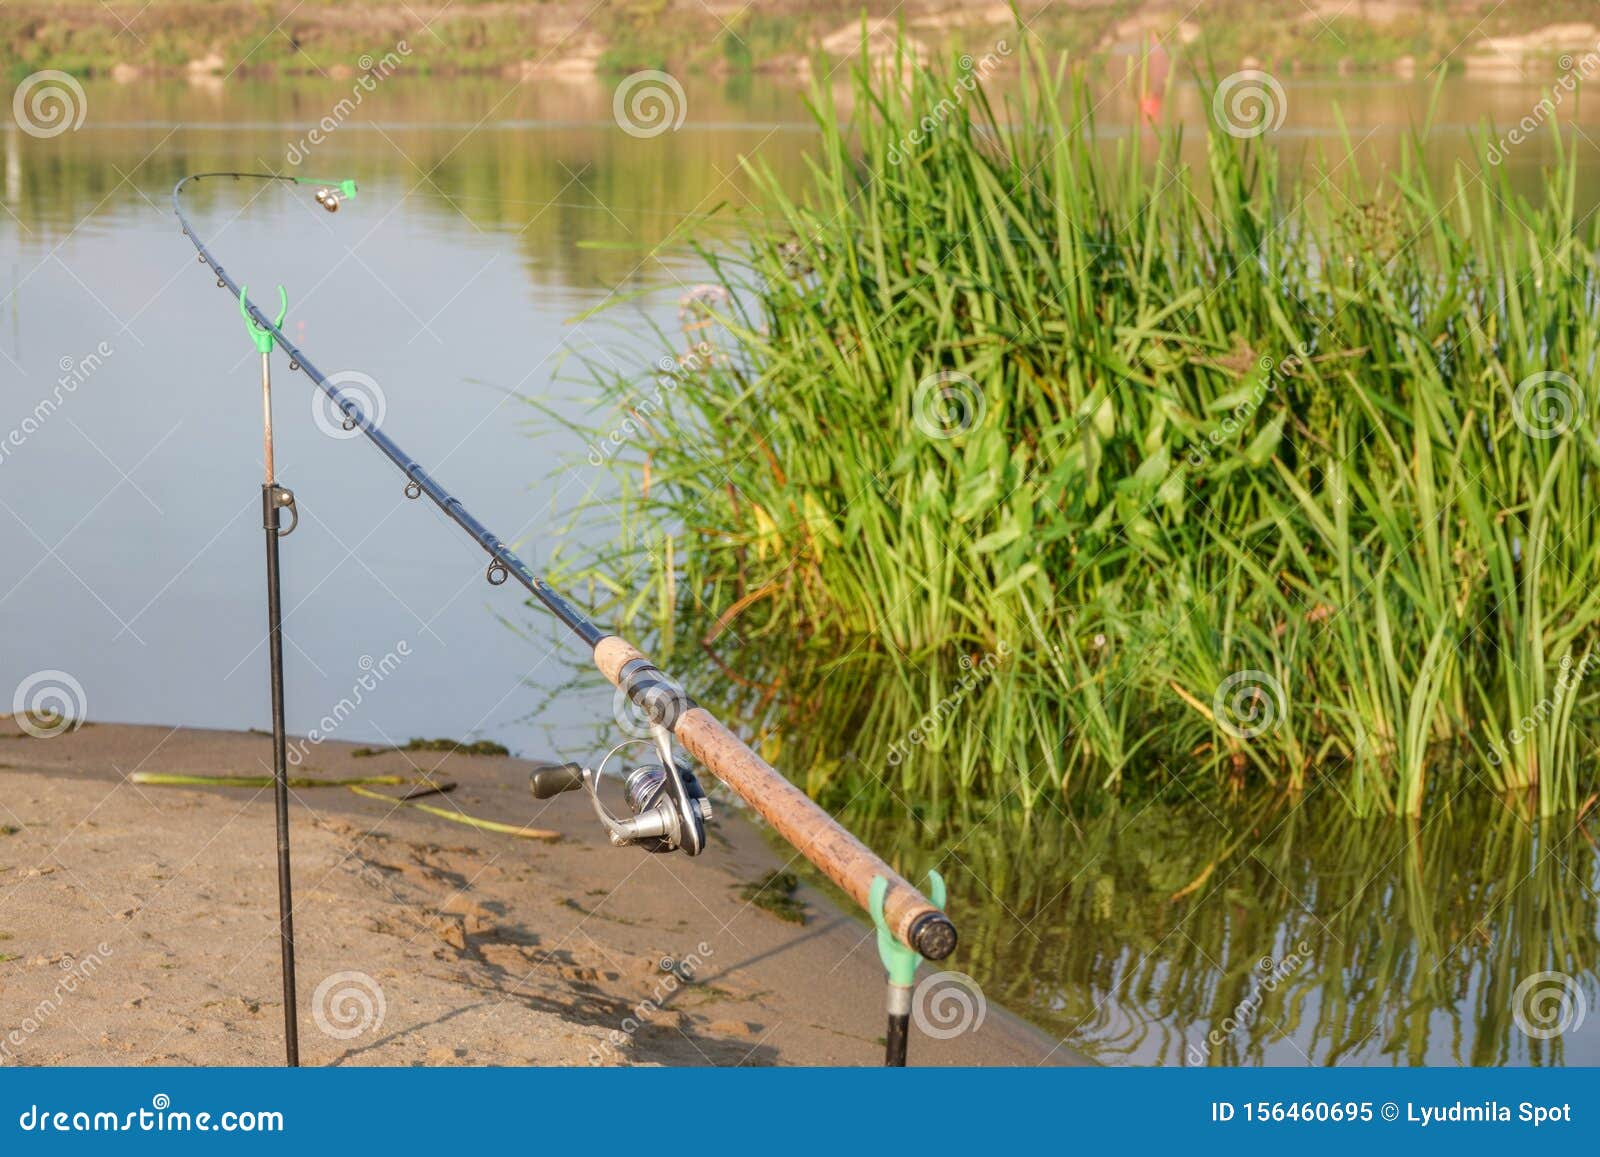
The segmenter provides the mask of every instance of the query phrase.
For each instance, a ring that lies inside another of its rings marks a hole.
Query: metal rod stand
[[[916,970],[923,957],[914,949],[899,942],[888,925],[884,912],[884,903],[889,881],[881,875],[873,880],[869,893],[868,909],[876,929],[878,951],[887,973],[887,1030],[885,1040],[885,1067],[906,1067]],[[937,871],[929,870],[930,897],[934,906],[942,912],[946,898],[946,884]]]
[[[295,529],[299,521],[293,493],[276,483],[273,434],[270,365],[273,337],[251,317],[246,293],[241,286],[240,307],[247,330],[260,354],[265,478],[262,488],[262,509],[266,546],[266,573],[269,638],[270,678],[281,958],[284,1007],[286,1066],[299,1067],[299,1057],[290,842],[286,723],[285,719],[279,541]],[[281,308],[276,323],[281,327],[287,310],[286,294],[279,286]],[[288,508],[292,518],[288,528],[281,527],[281,510]]]
[[[267,590],[276,821],[279,912],[285,1027],[286,1064],[291,1068],[299,1066],[296,983],[289,825],[289,808],[284,695],[281,605],[279,567],[280,509],[293,503],[293,495],[271,481],[263,486],[263,514],[266,536]]]
[[[905,1067],[907,1063],[907,1053],[912,994],[913,988],[890,981],[888,988],[888,1009],[885,1062],[885,1067]]]

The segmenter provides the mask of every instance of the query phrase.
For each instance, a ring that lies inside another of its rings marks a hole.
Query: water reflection
[[[762,735],[763,749],[910,878],[936,867],[946,876],[964,940],[955,965],[974,974],[988,996],[1023,1014],[1072,1047],[1105,1063],[1187,1065],[1419,1064],[1552,1065],[1600,1063],[1600,940],[1600,865],[1593,819],[1540,824],[1469,779],[1443,776],[1423,822],[1356,818],[1328,782],[1295,799],[1232,802],[1179,770],[1150,796],[1113,801],[1077,799],[1062,808],[1044,791],[1024,818],[1018,790],[972,808],[944,778],[942,752],[1004,734],[981,683],[946,712],[932,709],[963,672],[926,670],[926,685],[908,686],[866,648],[857,658],[758,663],[748,648],[739,653],[737,682],[703,659],[697,679]]]
[[[366,189],[383,190],[378,215],[404,201],[430,235],[496,239],[519,258],[529,283],[563,290],[671,285],[673,261],[682,262],[682,246],[659,256],[653,250],[679,236],[685,221],[701,222],[715,235],[729,208],[746,200],[739,156],[759,153],[784,176],[799,175],[794,128],[756,121],[681,132],[670,139],[642,140],[628,135],[587,105],[551,120],[518,120],[515,106],[492,106],[496,120],[478,124],[472,115],[487,102],[444,86],[404,89],[395,84],[392,98],[373,107],[387,118],[383,122],[353,120],[339,128],[297,168],[287,163],[286,150],[322,112],[328,93],[287,86],[230,88],[218,108],[194,108],[194,95],[181,102],[164,87],[151,94],[151,108],[123,89],[89,86],[90,118],[83,130],[47,140],[30,138],[8,120],[4,134],[6,214],[0,214],[0,241],[7,229],[43,245],[91,222],[106,224],[168,213],[167,193],[180,177],[199,168],[265,170],[357,178]],[[260,190],[212,185],[193,189],[196,207],[231,214]]]
[[[689,82],[684,129],[645,140],[621,131],[613,119],[611,86],[601,82],[515,84],[494,80],[419,81],[401,76],[387,82],[348,115],[297,168],[287,157],[347,91],[335,81],[87,84],[88,115],[83,130],[37,141],[4,122],[6,226],[49,236],[79,223],[85,214],[123,207],[165,209],[164,194],[203,155],[211,165],[319,173],[328,167],[370,183],[388,183],[430,205],[439,228],[511,233],[535,283],[590,286],[651,278],[638,253],[681,236],[685,222],[722,219],[733,207],[748,208],[744,158],[769,167],[786,186],[800,187],[811,126],[804,91],[784,81],[743,79]],[[1289,113],[1273,141],[1292,157],[1341,169],[1348,141],[1363,168],[1386,169],[1398,160],[1401,139],[1433,115],[1424,154],[1434,177],[1482,153],[1472,134],[1492,124],[1506,127],[1523,119],[1543,95],[1539,85],[1447,81],[1435,106],[1432,86],[1414,81],[1344,80],[1287,84]],[[1110,143],[1137,133],[1155,150],[1154,132],[1143,122],[1137,87],[1111,68],[1098,78],[1097,130]],[[1188,80],[1173,84],[1164,104],[1166,121],[1187,127],[1185,158],[1201,162],[1210,102],[1206,91]],[[1548,132],[1512,151],[1505,163],[1530,191],[1556,148]],[[1600,110],[1575,104],[1560,113],[1569,134],[1600,125]],[[1600,196],[1599,174],[1579,191],[1587,202]],[[850,97],[841,69],[833,96]],[[580,234],[593,242],[582,248],[569,243]]]
[[[1357,819],[1325,792],[1322,797],[1247,813],[1189,802],[1130,805],[1080,822],[1042,821],[1027,833],[973,832],[950,841],[958,893],[967,903],[968,960],[982,961],[991,991],[1092,1055],[1106,1061],[1177,1064],[1593,1064],[1600,1056],[1600,1036],[1570,1015],[1565,1031],[1546,1040],[1552,988],[1566,987],[1565,1000],[1592,1006],[1596,998],[1597,859],[1582,830],[1541,830],[1498,802],[1474,794],[1431,814],[1423,825]]]

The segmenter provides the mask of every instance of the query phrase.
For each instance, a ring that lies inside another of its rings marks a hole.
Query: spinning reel
[[[712,818],[712,804],[691,768],[674,755],[670,731],[658,724],[652,724],[650,739],[627,739],[611,749],[594,771],[575,764],[541,764],[530,775],[530,788],[536,799],[548,799],[570,790],[587,789],[596,814],[609,834],[610,842],[617,847],[633,845],[655,854],[680,850],[691,856],[701,854],[706,844],[705,823]],[[637,743],[651,743],[653,757],[621,772],[624,798],[632,815],[623,819],[613,814],[600,797],[599,786],[608,765],[624,748]]]

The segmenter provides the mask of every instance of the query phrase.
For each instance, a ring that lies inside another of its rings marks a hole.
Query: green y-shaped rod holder
[[[878,952],[888,974],[887,1027],[885,1066],[904,1067],[907,1062],[907,1049],[913,989],[917,967],[923,958],[919,953],[899,942],[890,929],[884,915],[884,901],[889,881],[878,875],[873,881],[869,895],[869,907],[877,932]],[[928,896],[934,906],[944,911],[946,902],[946,885],[939,873],[930,869]]]
[[[274,339],[270,331],[257,322],[251,315],[247,291],[247,286],[241,286],[239,301],[239,310],[243,318],[247,331],[259,353],[265,356],[272,352]],[[273,325],[281,330],[287,314],[287,295],[283,285],[278,285],[280,308]]]

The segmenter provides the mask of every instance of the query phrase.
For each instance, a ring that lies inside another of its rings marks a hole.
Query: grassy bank
[[[809,187],[785,186],[754,168],[761,194],[741,253],[705,252],[733,304],[717,307],[711,351],[678,351],[678,369],[648,382],[601,374],[611,408],[641,428],[606,457],[629,498],[629,533],[591,594],[649,577],[646,591],[612,612],[658,633],[664,659],[717,675],[720,695],[769,727],[770,752],[817,794],[850,797],[867,785],[926,808],[1037,807],[1071,793],[1182,783],[1193,793],[1292,793],[1321,782],[1360,810],[1421,814],[1441,771],[1550,815],[1583,807],[1595,778],[1596,691],[1588,675],[1600,620],[1595,484],[1600,223],[1574,210],[1578,160],[1564,150],[1531,204],[1488,164],[1433,182],[1408,147],[1396,169],[1373,176],[1341,154],[1310,168],[1284,164],[1267,139],[1212,129],[1203,168],[1181,165],[1173,138],[1094,139],[1088,94],[1033,58],[1015,104],[998,110],[957,74],[857,75],[851,121],[819,93],[820,140]]]

